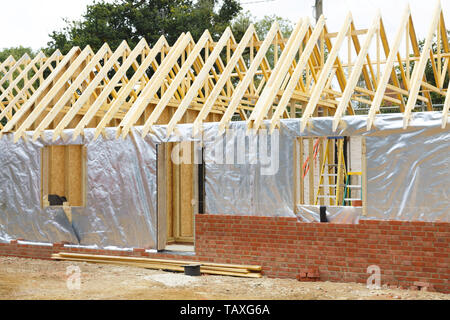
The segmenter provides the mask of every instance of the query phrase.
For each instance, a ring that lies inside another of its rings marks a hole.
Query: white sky
[[[23,45],[31,47],[36,50],[46,45],[49,40],[48,34],[52,31],[64,27],[63,18],[78,19],[85,10],[86,5],[93,2],[90,0],[0,0],[0,6],[2,14],[0,21],[0,48]],[[357,28],[368,28],[378,7],[381,11],[390,42],[396,31],[399,17],[402,13],[406,4],[410,3],[411,9],[416,30],[419,39],[424,38],[429,25],[433,9],[435,5],[435,0],[324,0],[324,13],[327,18],[327,25],[330,32],[337,32],[348,10],[352,11],[355,22]],[[244,10],[250,10],[252,14],[260,18],[266,15],[275,14],[295,22],[301,17],[308,16],[312,17],[314,0],[277,0],[260,3],[256,0],[241,0]],[[450,0],[441,0],[448,29],[450,26]]]

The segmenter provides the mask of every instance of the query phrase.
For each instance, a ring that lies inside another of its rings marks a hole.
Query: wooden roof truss
[[[189,33],[183,33],[171,47],[163,36],[152,47],[143,39],[132,49],[124,40],[114,52],[105,43],[96,53],[88,46],[82,50],[76,46],[63,56],[58,50],[48,58],[41,52],[32,59],[27,54],[16,61],[12,56],[0,64],[0,134],[13,133],[15,141],[26,137],[25,131],[33,131],[32,139],[36,140],[48,129],[53,130],[53,141],[62,135],[65,129],[72,128],[74,140],[88,127],[95,128],[95,139],[103,134],[106,127],[119,127],[117,136],[126,137],[133,126],[142,125],[142,136],[151,133],[154,124],[167,124],[167,135],[173,134],[180,123],[193,123],[194,134],[201,133],[204,121],[217,121],[221,132],[225,131],[233,119],[245,120],[249,131],[265,128],[263,120],[269,120],[271,131],[278,127],[281,118],[301,118],[301,131],[305,130],[312,116],[333,116],[333,130],[340,128],[342,116],[364,112],[368,113],[367,130],[374,126],[376,116],[384,105],[396,106],[403,115],[403,125],[406,129],[419,101],[429,112],[434,109],[431,92],[446,97],[442,109],[442,127],[446,128],[450,104],[448,82],[450,53],[448,37],[441,5],[438,0],[422,49],[419,46],[409,6],[403,12],[393,42],[388,42],[382,18],[378,12],[367,29],[356,30],[351,12],[346,16],[338,33],[329,33],[323,15],[313,27],[308,18],[299,20],[289,38],[284,38],[278,25],[274,23],[264,39],[259,39],[252,24],[238,43],[228,27],[216,43],[207,30],[196,42]],[[434,79],[426,79],[425,70],[427,63],[431,63]]]

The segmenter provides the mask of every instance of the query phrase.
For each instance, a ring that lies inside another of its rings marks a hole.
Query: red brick
[[[220,215],[196,215],[196,255],[184,258],[194,261],[241,264],[255,264],[264,266],[262,273],[270,277],[297,278],[302,281],[317,281],[319,277],[318,267],[320,267],[320,279],[324,281],[346,281],[363,283],[368,276],[366,269],[371,264],[380,265],[384,278],[394,286],[411,287],[420,288],[414,282],[424,282],[429,286],[419,286],[450,293],[448,265],[450,256],[446,251],[450,238],[450,223],[363,220],[357,225],[307,223],[299,221],[295,218],[275,217],[259,217]],[[52,253],[61,251],[62,247],[57,245],[53,247],[18,245],[14,241],[10,244],[0,244],[0,255],[11,255],[49,259]],[[137,248],[131,252],[74,248],[64,248],[64,251],[130,256],[146,256],[156,258],[173,259],[174,255],[146,253],[144,248]],[[179,260],[185,257],[175,256]]]

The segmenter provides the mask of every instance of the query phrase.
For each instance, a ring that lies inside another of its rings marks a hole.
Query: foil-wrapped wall
[[[300,119],[281,119],[279,138],[279,171],[273,175],[261,175],[261,164],[227,165],[206,164],[206,207],[208,213],[249,215],[296,216],[294,206],[298,209],[297,214],[302,221],[319,221],[318,206],[300,205],[294,204],[293,192],[294,168],[294,141],[296,137],[339,136],[363,136],[366,141],[367,199],[367,213],[363,217],[361,209],[354,209],[351,215],[346,209],[329,207],[327,210],[330,219],[337,223],[356,223],[360,219],[436,221],[450,222],[450,130],[441,128],[442,113],[436,112],[414,113],[409,127],[404,131],[402,114],[389,114],[377,115],[374,129],[366,131],[367,115],[343,117],[341,125],[336,132],[332,131],[332,117],[313,118],[303,133],[300,132]],[[222,143],[218,137],[217,125],[211,124],[206,127],[204,137],[207,157],[213,154],[216,145]],[[231,123],[230,129],[237,132],[237,136],[226,143],[228,148],[237,144],[238,137],[246,133],[246,124],[242,122]],[[245,159],[259,158],[257,152],[250,150],[248,137],[246,137]],[[270,122],[264,122],[267,127]]]
[[[273,136],[246,135],[246,123],[233,121],[228,135],[218,135],[218,123],[205,123],[202,137],[205,163],[205,201],[207,214],[283,216],[297,216],[304,221],[319,221],[318,207],[295,205],[293,195],[294,165],[293,150],[296,136],[363,136],[366,140],[367,186],[367,215],[363,217],[361,209],[327,208],[331,223],[357,223],[359,219],[439,221],[450,222],[450,174],[449,169],[450,131],[440,127],[442,113],[436,112],[415,113],[409,127],[404,131],[402,114],[378,114],[374,129],[366,131],[367,116],[349,116],[344,118],[338,132],[332,132],[332,117],[312,118],[311,125],[301,134],[299,118],[281,120],[277,141]],[[0,141],[0,241],[21,238],[31,241],[46,242],[66,241],[75,244],[103,247],[138,247],[155,248],[156,240],[157,193],[156,176],[156,145],[161,142],[193,140],[191,124],[177,126],[177,133],[166,138],[166,126],[155,126],[153,133],[142,139],[139,126],[126,139],[115,139],[117,128],[107,128],[105,135],[93,140],[94,129],[85,129],[84,134],[72,142],[72,130],[65,130],[62,138],[52,142],[52,131],[45,131],[44,136],[35,142],[31,141],[31,133],[27,133],[28,139],[13,143],[11,134],[4,135]],[[62,208],[41,208],[40,189],[41,180],[40,148],[53,144],[84,144],[87,148],[87,184],[86,207],[72,209],[72,224],[67,219]],[[263,154],[271,159],[269,166]],[[265,145],[268,152],[260,152]]]
[[[43,138],[33,142],[30,134],[25,142],[22,138],[18,143],[12,143],[12,135],[5,135],[0,141],[0,160],[2,169],[0,171],[0,240],[6,241],[19,238],[32,241],[47,242],[56,242],[65,241],[75,244],[87,245],[127,247],[143,247],[154,248],[156,240],[156,161],[155,142],[151,139],[143,139],[137,134],[130,135],[125,139],[115,139],[116,128],[106,129],[106,138],[100,136],[97,140],[93,139],[94,129],[86,129],[84,135],[72,142],[72,130],[65,130],[63,137],[52,143],[52,132],[46,131]],[[61,208],[50,207],[41,209],[40,188],[41,181],[40,158],[40,150],[43,146],[51,144],[59,145],[68,144],[84,144],[87,149],[87,183],[86,206],[72,208],[72,225]]]

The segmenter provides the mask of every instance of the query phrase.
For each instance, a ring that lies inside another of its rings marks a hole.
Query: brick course
[[[295,278],[306,269],[317,269],[321,281],[348,282],[356,282],[365,283],[369,275],[366,268],[370,265],[380,266],[382,284],[386,284],[410,288],[420,282],[429,283],[436,291],[450,293],[450,286],[448,282],[450,277],[450,223],[361,220],[359,224],[350,225],[325,223],[310,223],[298,222],[296,218],[219,215],[196,215],[195,231],[196,235],[196,256],[175,255],[167,253],[149,253],[140,248],[129,251],[74,248],[65,248],[60,242],[51,246],[18,244],[15,239],[8,244],[0,244],[0,255],[44,259],[50,259],[52,253],[69,252],[126,256],[142,256],[156,258],[215,262],[219,263],[250,264],[262,265],[264,274],[270,277]]]

